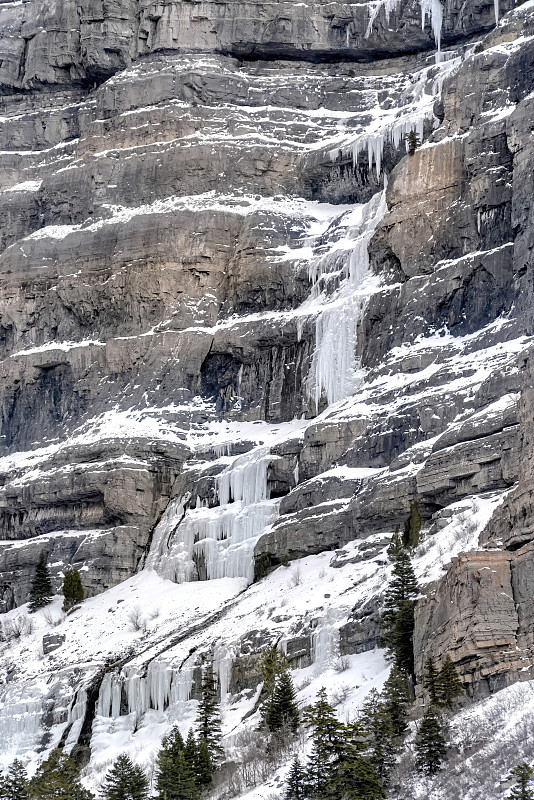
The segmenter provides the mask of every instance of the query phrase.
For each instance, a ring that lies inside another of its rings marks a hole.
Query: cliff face
[[[256,3],[92,1],[0,3],[0,423],[0,583],[5,632],[20,619],[39,552],[45,550],[58,587],[67,564],[80,568],[88,602],[61,624],[67,640],[35,661],[23,648],[39,647],[49,624],[41,615],[24,641],[3,643],[4,709],[0,716],[8,763],[18,752],[33,763],[58,740],[99,768],[108,738],[122,725],[130,748],[176,718],[186,727],[197,686],[200,654],[211,652],[218,666],[223,696],[241,694],[240,719],[253,707],[257,656],[267,642],[283,642],[295,668],[324,676],[339,653],[356,659],[376,646],[378,601],[388,575],[384,546],[417,498],[427,534],[416,554],[416,568],[427,595],[417,607],[416,638],[419,674],[426,656],[451,654],[474,698],[529,677],[534,659],[529,589],[532,566],[532,227],[534,16],[529,5],[509,11],[495,27],[495,8],[486,3]],[[151,602],[161,596],[160,621],[136,631],[128,615]],[[416,130],[423,145],[407,156],[403,136]],[[382,657],[375,652],[367,677],[384,673]],[[108,674],[95,689],[94,678],[107,658]],[[113,634],[93,645],[111,618]]]

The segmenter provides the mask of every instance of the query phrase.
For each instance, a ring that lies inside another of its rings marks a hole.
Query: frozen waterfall
[[[337,402],[351,395],[356,391],[361,379],[361,372],[356,352],[357,327],[369,297],[369,287],[368,280],[370,273],[368,245],[375,229],[387,210],[384,190],[373,197],[367,204],[356,207],[348,216],[346,237],[353,245],[345,251],[344,279],[333,297],[325,302],[316,321],[316,343],[308,383],[308,391],[317,411],[323,394],[329,404]],[[330,272],[329,258],[322,260],[316,274],[317,281]],[[339,253],[334,251],[332,257],[338,263]]]
[[[170,709],[174,719],[179,719],[183,710],[183,704],[189,701],[193,683],[193,668],[185,665],[179,670],[164,661],[156,660],[149,664],[145,671],[142,667],[132,666],[126,668],[120,673],[112,672],[105,675],[100,688],[96,712],[99,717],[112,719],[133,714],[138,719],[149,710],[162,713]]]
[[[235,459],[215,480],[220,504],[212,509],[196,501],[195,508],[186,508],[186,498],[172,500],[156,529],[145,568],[154,568],[161,576],[179,583],[191,581],[198,578],[213,579],[229,577],[244,578],[251,583],[254,577],[254,547],[259,537],[278,517],[279,500],[269,500],[267,474],[268,465],[272,458],[267,447],[259,447]]]

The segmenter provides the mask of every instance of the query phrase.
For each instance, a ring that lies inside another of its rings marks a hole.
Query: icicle
[[[108,718],[116,718],[120,715],[121,695],[121,690],[122,682],[118,673],[106,673],[101,684],[97,705],[97,715]]]
[[[373,25],[380,11],[384,8],[386,20],[386,24],[389,25],[390,16],[397,8],[400,4],[401,0],[378,0],[370,12],[370,17],[366,31],[365,38],[369,37],[372,31]],[[369,7],[371,10],[371,3]]]
[[[438,52],[441,50],[441,33],[443,21],[443,8],[439,0],[420,0],[422,23],[422,28],[424,31],[427,15],[430,17],[433,35],[436,43]]]
[[[149,707],[158,711],[164,711],[168,706],[173,675],[172,668],[164,662],[158,661],[154,661],[149,666],[146,678],[146,687],[149,703]]]
[[[270,460],[268,448],[258,448],[258,449],[237,459],[231,466],[218,476],[217,483],[220,505],[225,505],[231,501],[240,501],[246,504],[259,502],[267,498],[267,468]]]
[[[495,24],[498,25],[499,23],[499,0],[494,0],[494,8]]]

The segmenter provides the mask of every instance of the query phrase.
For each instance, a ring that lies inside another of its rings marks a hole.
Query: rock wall
[[[249,553],[266,568],[356,542],[355,564],[372,564],[417,498],[426,524],[439,538],[439,514],[466,498],[508,493],[483,537],[493,548],[456,557],[432,597],[419,604],[416,636],[420,655],[452,653],[475,694],[516,679],[530,662],[529,582],[531,441],[530,353],[532,328],[531,224],[533,15],[528,7],[510,10],[496,29],[492,4],[450,2],[444,11],[440,54],[419,3],[284,3],[82,2],[0,4],[0,428],[0,576],[3,611],[24,604],[37,555],[45,549],[58,584],[66,564],[80,567],[88,596],[105,591],[142,569],[159,523],[179,499],[182,516],[223,507],[218,478],[240,455],[267,447],[266,500],[280,500]],[[343,646],[348,653],[375,646],[379,586],[375,594],[355,604],[344,624]],[[182,518],[173,520],[161,543],[163,557],[181,548]],[[413,128],[424,142],[407,156],[402,136]],[[291,632],[308,653],[310,632]]]

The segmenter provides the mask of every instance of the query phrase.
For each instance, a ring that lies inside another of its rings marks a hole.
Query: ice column
[[[424,31],[427,14],[430,18],[433,34],[437,47],[439,53],[441,49],[441,33],[443,21],[443,8],[439,0],[420,0],[422,20],[422,28]]]
[[[376,226],[387,210],[384,191],[377,194],[366,204],[357,208],[352,213],[346,236],[353,241],[353,247],[346,252],[345,277],[338,290],[324,306],[316,321],[316,343],[308,385],[308,391],[318,411],[321,398],[325,394],[328,403],[335,403],[351,395],[356,391],[361,379],[361,372],[356,353],[357,326],[370,295],[364,286],[369,274],[368,245]]]
[[[313,660],[315,667],[315,671],[318,675],[331,667],[339,654],[339,629],[335,625],[337,617],[336,612],[329,608],[322,621],[318,625],[314,633],[312,647]]]
[[[218,677],[220,692],[221,703],[224,703],[229,692],[233,659],[233,653],[222,643],[218,643],[214,649],[214,662],[213,664],[214,672]]]

